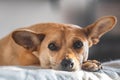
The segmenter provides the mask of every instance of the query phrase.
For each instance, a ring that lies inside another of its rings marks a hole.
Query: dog
[[[42,68],[47,69],[51,69],[67,71],[76,71],[82,69],[90,71],[96,71],[100,69],[101,69],[101,67],[100,62],[99,62],[95,60],[87,60],[88,58],[89,47],[98,43],[101,36],[112,29],[115,25],[117,21],[116,17],[114,16],[106,16],[96,20],[93,24],[86,26],[88,27],[83,28],[79,26],[70,24],[52,23],[41,23],[33,25],[28,27],[20,28],[15,30],[5,37],[0,40],[0,64],[1,66],[6,65],[11,65],[30,66],[39,66]]]

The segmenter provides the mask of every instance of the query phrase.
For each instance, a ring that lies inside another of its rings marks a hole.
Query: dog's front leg
[[[98,71],[102,69],[101,63],[99,61],[95,60],[88,60],[84,62],[83,61],[82,68],[84,70],[94,72]]]

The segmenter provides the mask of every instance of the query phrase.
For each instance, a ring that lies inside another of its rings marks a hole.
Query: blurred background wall
[[[89,59],[96,59],[102,61],[108,61],[116,59],[120,59],[120,21],[120,0],[0,0],[0,38],[4,37],[6,35],[15,29],[18,28],[25,26],[26,26],[37,23],[46,22],[55,22],[66,23],[75,24],[84,27],[90,24],[96,20],[97,18],[108,15],[113,15],[117,17],[118,18],[118,22],[116,27],[110,32],[101,38],[101,40],[98,45],[94,46],[91,48],[90,49]]]

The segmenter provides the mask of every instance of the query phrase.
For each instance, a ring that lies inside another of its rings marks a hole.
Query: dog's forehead
[[[61,38],[62,40],[64,36],[65,39],[66,37],[67,39],[71,37],[71,38],[76,36],[76,37],[84,39],[85,35],[83,31],[82,27],[75,25],[71,24],[67,24],[55,23],[42,23],[34,25],[30,27],[29,28],[29,29],[39,34],[40,33],[42,33],[46,35],[47,36],[52,37],[50,38],[54,38],[63,37]]]
[[[43,33],[44,34],[52,36],[50,37],[54,36],[52,37],[57,36],[59,36],[57,35],[62,36],[64,35],[68,37],[71,36],[69,37],[76,35],[76,34],[81,36],[81,38],[84,34],[82,30],[82,27],[81,27],[77,25],[69,24],[55,23],[41,23],[39,24],[34,25],[30,27],[29,28],[29,29],[36,32],[37,33]]]
[[[82,28],[79,26],[71,24],[56,24],[49,26],[49,27],[47,31],[48,34],[51,34],[56,33],[57,36],[57,34],[60,35],[61,34],[62,36],[63,34],[67,36],[70,35],[70,36],[76,34],[78,34],[82,32]]]

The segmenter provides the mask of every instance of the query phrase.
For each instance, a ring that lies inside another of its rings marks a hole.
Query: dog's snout
[[[63,59],[61,63],[62,69],[67,71],[71,71],[73,69],[74,65],[74,60],[72,59]]]

